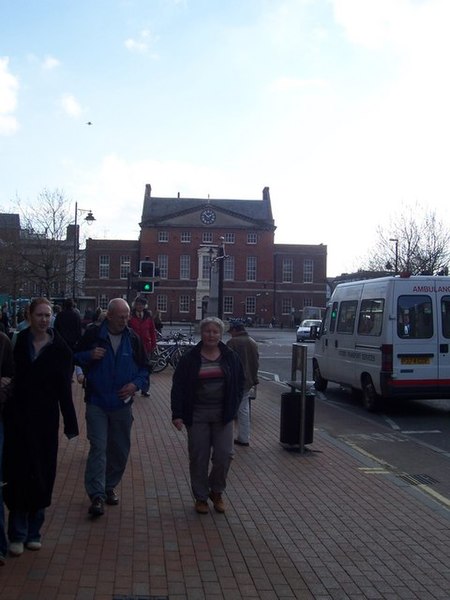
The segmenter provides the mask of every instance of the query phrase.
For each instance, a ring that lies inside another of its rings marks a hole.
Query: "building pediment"
[[[141,223],[141,227],[151,226],[166,227],[184,227],[188,228],[203,227],[221,227],[241,228],[257,227],[255,228],[267,227],[268,223],[263,223],[258,219],[253,219],[245,215],[236,214],[213,206],[208,203],[197,208],[169,214],[163,216],[155,222],[149,223]]]

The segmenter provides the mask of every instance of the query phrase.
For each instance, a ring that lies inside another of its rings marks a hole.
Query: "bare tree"
[[[416,205],[411,208],[405,208],[395,217],[391,221],[387,227],[377,227],[378,239],[373,248],[369,251],[366,265],[362,268],[369,270],[397,270],[397,272],[408,272],[412,274],[447,274],[450,257],[450,232],[432,210],[425,211]]]
[[[70,219],[68,208],[69,202],[62,191],[57,189],[53,190],[44,189],[39,195],[35,203],[30,207],[23,207],[19,199],[18,203],[22,213],[22,222],[21,237],[17,250],[22,262],[23,274],[26,280],[33,283],[37,293],[49,296],[65,294],[68,280],[74,266],[71,262],[71,250],[75,240],[66,238]],[[75,236],[75,230],[71,233]]]

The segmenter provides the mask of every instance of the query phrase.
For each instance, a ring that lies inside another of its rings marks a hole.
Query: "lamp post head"
[[[91,210],[89,210],[87,216],[86,215],[85,220],[88,224],[92,224],[92,222],[96,220]]]

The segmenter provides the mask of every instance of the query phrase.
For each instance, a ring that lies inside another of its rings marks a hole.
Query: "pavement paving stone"
[[[84,467],[88,450],[81,386],[73,386],[82,434],[70,443],[61,435],[57,477],[52,505],[47,511],[42,550],[9,560],[0,571],[0,600],[114,600],[158,597],[171,600],[229,600],[250,599],[355,600],[448,599],[450,587],[450,513],[414,486],[355,450],[353,442],[332,438],[315,418],[314,442],[304,454],[283,448],[279,442],[280,395],[287,389],[273,382],[261,381],[257,400],[252,403],[252,436],[250,448],[236,447],[225,498],[227,509],[225,514],[198,515],[194,510],[189,481],[186,433],[175,431],[170,422],[170,402],[171,370],[152,376],[151,399],[136,398],[131,457],[124,479],[118,489],[120,505],[107,508],[104,516],[94,521],[87,516],[88,500],[84,492]]]

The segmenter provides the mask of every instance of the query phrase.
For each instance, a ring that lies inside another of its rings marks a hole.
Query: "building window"
[[[257,261],[256,257],[252,256],[248,256],[247,259],[246,280],[249,281],[256,281],[257,279]]]
[[[109,300],[107,295],[106,294],[102,294],[100,295],[99,296],[99,307],[105,310],[109,307],[108,306]]]
[[[131,263],[130,256],[121,256],[120,259],[120,279],[127,279],[128,275],[130,271],[130,265]]]
[[[232,256],[228,255],[226,259],[225,258],[223,262],[224,268],[224,280],[229,281],[234,281],[235,277],[235,261],[234,256]]]
[[[228,314],[232,315],[234,312],[234,300],[233,296],[224,296],[223,303],[223,310],[224,314]]]
[[[158,242],[163,243],[167,243],[169,240],[169,236],[167,231],[159,231],[158,234]]]
[[[99,278],[102,279],[108,279],[110,276],[110,259],[109,255],[100,255],[99,258]]]
[[[306,283],[313,283],[313,260],[309,259],[305,259],[304,261],[303,274],[303,282]]]
[[[282,282],[285,283],[292,283],[293,281],[293,259],[288,258],[290,259],[283,259],[282,264]]]
[[[225,233],[224,236],[225,240],[224,240],[226,244],[234,244],[235,242],[235,233],[229,232],[227,233]]]
[[[247,315],[256,313],[256,296],[251,296],[246,298],[245,306],[245,310]]]
[[[303,307],[308,307],[313,306],[313,302],[312,298],[305,298],[303,301]]]
[[[209,254],[207,255],[202,255],[202,279],[209,280],[210,278],[211,258]]]
[[[181,255],[180,258],[180,279],[187,280],[185,279],[190,279],[190,256],[188,255]]]
[[[168,255],[158,255],[157,264],[159,271],[160,275],[160,279],[168,279]]]
[[[251,244],[253,245],[257,244],[257,233],[255,232],[248,232],[247,235],[247,244]]]
[[[158,294],[156,298],[156,308],[162,313],[166,313],[167,311],[167,295],[162,294]]]
[[[180,241],[183,243],[190,243],[191,241],[191,232],[182,232],[181,234]]]
[[[180,295],[179,300],[179,312],[182,313],[187,313],[189,312],[190,304],[190,299],[189,295]]]
[[[203,232],[202,237],[202,243],[207,244],[212,243],[213,241],[213,232],[209,231],[207,232]]]
[[[292,299],[290,298],[283,298],[282,300],[282,304],[281,311],[283,315],[287,315],[292,313]]]

